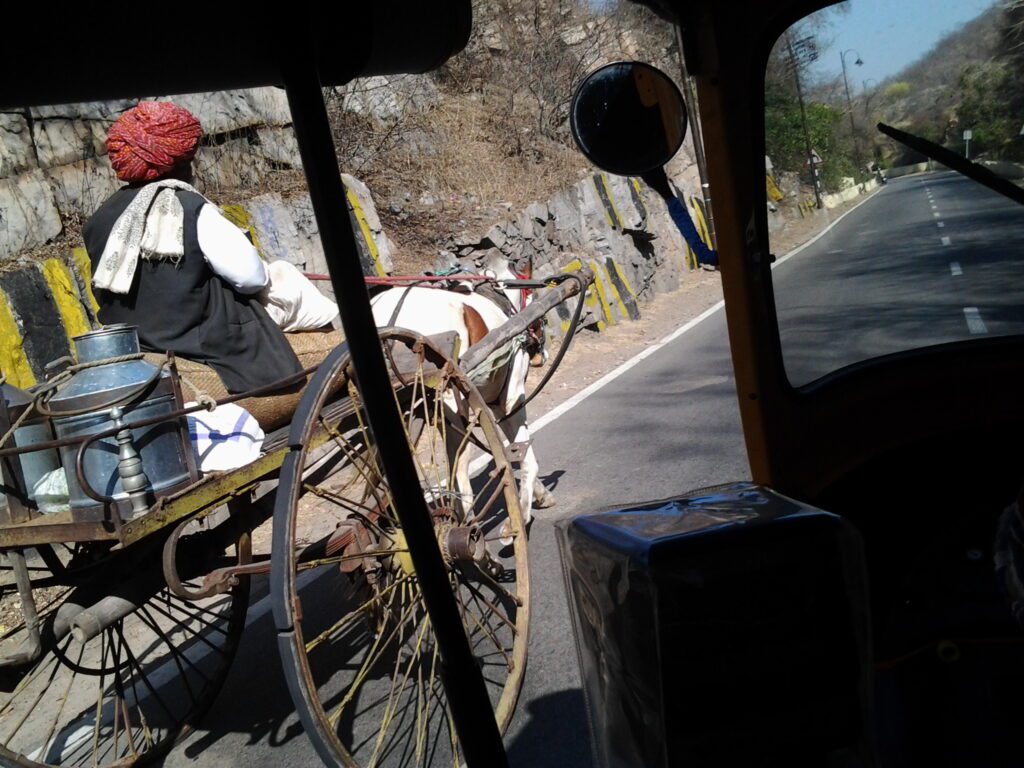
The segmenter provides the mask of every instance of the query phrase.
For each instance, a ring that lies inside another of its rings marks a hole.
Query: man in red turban
[[[108,135],[107,148],[111,164],[119,179],[130,184],[137,184],[156,180],[169,175],[179,166],[189,163],[194,157],[203,132],[200,123],[188,110],[169,102],[143,102],[126,112],[114,123]]]
[[[82,232],[92,266],[92,278],[102,324],[125,323],[136,326],[143,350],[155,352],[172,351],[183,358],[213,367],[228,392],[241,392],[275,383],[302,371],[296,354],[261,302],[260,294],[270,284],[267,269],[250,240],[192,185],[192,162],[203,132],[198,120],[185,109],[169,102],[143,102],[123,114],[110,129],[107,145],[112,168],[127,185],[116,192],[89,219]]]

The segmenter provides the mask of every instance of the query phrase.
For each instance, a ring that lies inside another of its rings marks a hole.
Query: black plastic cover
[[[376,0],[360,3],[314,0],[302,0],[266,9],[225,4],[206,4],[192,8],[152,2],[92,8],[76,15],[72,22],[47,26],[44,34],[9,34],[0,49],[0,109],[124,98],[190,93],[282,84],[282,64],[296,51],[314,51],[323,85],[340,84],[361,76],[424,72],[438,67],[467,44],[471,25],[470,0]]]
[[[634,766],[814,765],[870,763],[865,729],[870,667],[866,581],[860,535],[843,519],[793,501],[759,486],[736,484],[662,501],[581,516],[559,523],[558,531],[597,765],[606,768]]]

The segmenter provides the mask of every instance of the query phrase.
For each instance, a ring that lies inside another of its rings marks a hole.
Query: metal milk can
[[[60,448],[62,464],[67,475],[72,517],[78,521],[105,520],[108,504],[115,501],[123,519],[141,514],[154,499],[190,484],[189,460],[191,449],[185,417],[170,417],[153,424],[95,440],[84,450],[80,476],[77,464],[78,444]],[[129,423],[169,414],[181,407],[169,373],[140,358],[109,362],[75,372],[69,383],[48,401],[57,438],[90,436]],[[78,364],[108,360],[141,352],[135,327],[118,323],[74,338]]]
[[[34,501],[34,490],[41,479],[50,472],[61,467],[56,449],[24,453],[10,459],[20,465],[21,477],[16,477],[11,466],[3,467],[6,476],[3,494],[15,494],[22,503],[31,506]],[[38,414],[29,416],[14,432],[13,441],[4,446],[23,448],[53,440],[53,434],[48,419]],[[27,408],[31,407],[32,395],[6,382],[2,386],[2,394],[8,425],[16,422]],[[0,506],[7,502],[0,493]]]

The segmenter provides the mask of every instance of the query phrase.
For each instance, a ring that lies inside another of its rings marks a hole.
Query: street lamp
[[[855,160],[857,165],[858,175],[860,175],[861,169],[861,157],[859,137],[856,131],[853,114],[852,104],[847,75],[845,59],[845,55],[851,52],[856,55],[855,66],[862,66],[864,63],[859,54],[855,49],[848,49],[841,52],[841,61],[844,83],[852,134],[855,146]]]

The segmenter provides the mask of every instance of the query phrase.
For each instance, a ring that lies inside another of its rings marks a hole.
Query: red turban
[[[140,102],[137,106],[124,113],[112,126],[108,134],[107,149],[112,166],[120,180],[131,183],[156,180],[167,174],[179,163],[192,160],[203,132],[199,122],[188,110],[169,102]]]

